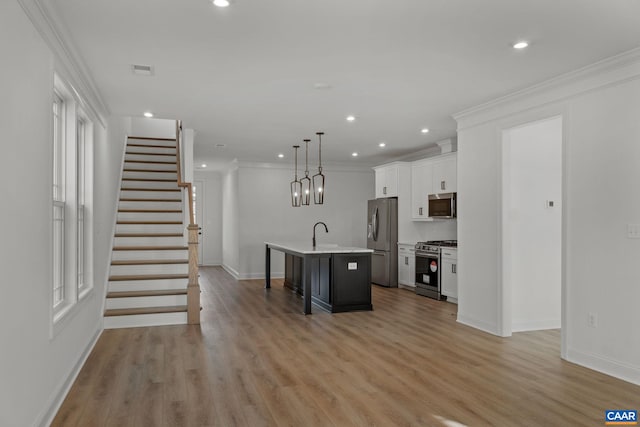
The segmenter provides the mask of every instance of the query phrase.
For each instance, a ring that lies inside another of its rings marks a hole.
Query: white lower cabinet
[[[398,284],[415,288],[415,245],[409,244],[398,244]]]
[[[457,303],[458,299],[457,260],[457,249],[449,248],[445,249],[443,247],[441,255],[441,294],[447,296],[447,301]]]

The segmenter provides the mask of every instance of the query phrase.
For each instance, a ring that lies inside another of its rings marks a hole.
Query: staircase
[[[187,241],[182,187],[188,186],[180,182],[179,129],[177,139],[168,139],[129,137],[127,142],[109,277],[104,314],[104,325],[105,329],[188,323],[189,257]],[[197,305],[199,311],[199,287]],[[195,277],[197,287],[197,271]]]

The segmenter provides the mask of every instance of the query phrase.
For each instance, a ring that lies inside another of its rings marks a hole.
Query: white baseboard
[[[43,427],[50,426],[79,373],[98,340],[103,330],[101,323],[100,323],[89,343],[81,354],[73,368],[67,377],[61,383],[50,397],[49,401],[44,410],[38,417],[33,425]]]
[[[640,385],[640,366],[635,366],[617,361],[598,355],[592,354],[569,348],[567,352],[567,356],[566,360],[579,365],[634,384]]]
[[[222,263],[222,268],[231,275],[234,279],[238,280],[239,276],[239,273],[234,269],[226,264]]]
[[[237,280],[246,280],[261,279],[265,279],[265,273],[261,272],[263,273],[249,273],[241,274]],[[284,273],[282,272],[272,272],[270,276],[273,279],[280,279],[284,278]]]
[[[480,330],[488,333],[494,335],[501,336],[497,331],[497,325],[493,324],[473,318],[468,316],[462,315],[458,312],[457,322]]]
[[[236,270],[229,266],[223,263],[221,267],[226,271],[236,280],[245,280],[264,279],[265,277],[265,272],[253,273],[240,273]],[[280,279],[284,278],[284,272],[271,272],[271,279]]]
[[[530,321],[520,322],[514,321],[512,327],[512,332],[520,332],[541,330],[556,329],[561,329],[561,319],[557,319],[551,319]]]

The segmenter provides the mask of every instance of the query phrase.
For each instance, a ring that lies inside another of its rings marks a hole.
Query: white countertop
[[[279,249],[304,254],[320,254],[343,253],[373,253],[372,249],[354,247],[342,246],[335,244],[329,244],[327,243],[319,244],[314,248],[310,242],[294,241],[276,242],[278,241],[265,241],[264,243],[274,249]]]

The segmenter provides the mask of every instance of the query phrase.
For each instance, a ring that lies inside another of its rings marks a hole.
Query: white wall
[[[204,195],[201,190],[200,196],[204,199],[202,224],[198,224],[202,227],[202,239],[201,249],[203,256],[203,265],[221,265],[223,260],[222,251],[223,232],[222,229],[223,207],[223,178],[220,172],[208,171],[196,171],[194,176],[195,180],[202,180],[204,184]]]
[[[295,208],[291,207],[289,184],[293,177],[292,170],[288,168],[241,165],[238,170],[238,236],[239,252],[237,277],[244,279],[264,277],[264,241],[272,240],[285,241],[311,241],[313,233],[312,227],[315,222],[322,221],[328,225],[329,233],[317,229],[317,238],[319,242],[334,243],[351,246],[366,247],[366,222],[367,200],[374,197],[373,170],[350,172],[325,168],[327,190],[324,204]],[[272,254],[272,276],[284,276],[284,256],[275,250]],[[223,212],[227,212],[227,197],[226,190],[228,177],[225,177],[223,188]],[[223,254],[233,249],[233,243],[224,238]],[[229,216],[223,215],[223,237],[228,227],[234,227],[228,221]]]
[[[511,315],[511,327],[513,332],[519,331],[561,328],[561,240],[562,207],[561,198],[562,176],[562,119],[557,117],[552,119],[531,123],[505,131],[503,148],[504,162],[504,247],[504,286],[511,291],[511,306],[505,316]],[[547,206],[547,201],[553,201],[554,207]]]
[[[131,120],[131,136],[162,138],[176,138],[176,121],[174,120],[139,117],[133,117]]]
[[[563,355],[569,360],[640,384],[640,330],[638,326],[637,305],[640,300],[640,271],[637,266],[640,255],[640,240],[631,240],[626,237],[627,223],[640,223],[640,198],[638,194],[640,169],[640,50],[557,79],[553,82],[457,115],[458,125],[458,185],[460,198],[458,223],[459,253],[459,297],[458,320],[496,334],[500,334],[502,287],[501,266],[501,131],[509,127],[558,115],[563,117],[564,168],[563,185],[564,214],[563,219]],[[586,325],[589,312],[598,315],[597,328]]]
[[[94,197],[95,235],[94,289],[64,320],[56,334],[50,337],[51,309],[52,243],[52,152],[51,119],[54,70],[61,71],[64,78],[64,68],[57,63],[55,57],[16,1],[2,1],[0,5],[0,56],[4,58],[1,69],[0,90],[4,98],[0,106],[0,130],[2,134],[4,151],[0,159],[0,198],[4,202],[0,214],[0,270],[2,274],[2,295],[0,305],[0,426],[27,426],[45,424],[56,409],[80,364],[102,327],[101,307],[104,290],[104,263],[98,259],[107,244],[107,239],[100,232],[102,226],[110,227],[109,213],[100,213],[105,207],[99,197]],[[117,158],[117,145],[102,152],[100,147],[108,145],[105,129],[94,120],[96,159],[105,154],[110,160]],[[100,172],[103,164],[96,162],[95,188],[107,189]]]
[[[240,223],[238,201],[238,193],[239,189],[238,182],[238,170],[237,165],[233,165],[230,169],[223,174],[222,185],[222,264],[224,268],[234,276],[238,276],[239,262],[240,253],[239,250],[239,225]]]

